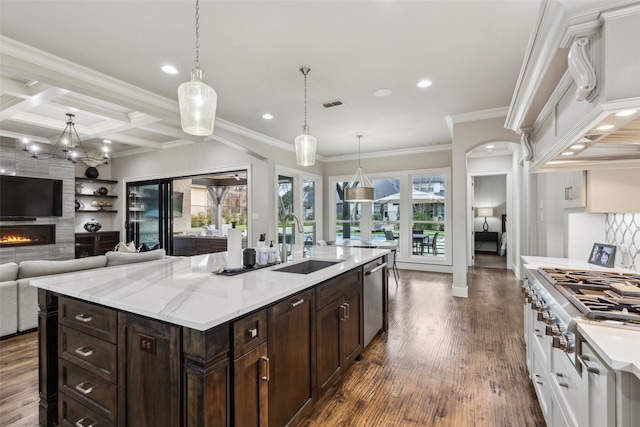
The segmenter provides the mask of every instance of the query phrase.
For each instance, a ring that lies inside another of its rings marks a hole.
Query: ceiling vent
[[[585,138],[591,141],[595,141],[602,137],[605,134],[586,134],[588,135],[584,135],[584,139]]]
[[[333,100],[335,101],[331,101],[323,103],[322,102],[323,107],[328,108],[330,108],[344,105],[344,102],[341,100]]]

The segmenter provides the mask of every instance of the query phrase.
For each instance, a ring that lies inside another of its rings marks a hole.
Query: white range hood
[[[640,166],[640,49],[638,45],[640,38],[640,1],[594,2],[549,1],[542,4],[537,25],[531,39],[509,111],[505,127],[521,133],[524,150],[534,172],[561,169],[587,169]],[[589,6],[594,8],[577,10],[576,3]]]

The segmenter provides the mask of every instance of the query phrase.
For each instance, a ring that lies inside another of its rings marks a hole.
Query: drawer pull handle
[[[586,368],[589,373],[600,374],[600,370],[598,368],[590,366],[587,362],[590,361],[588,356],[586,355],[577,355],[578,360],[580,361],[582,365]]]
[[[269,358],[265,356],[261,356],[261,360],[263,363],[263,372],[266,374],[260,378],[264,381],[269,382],[270,378],[269,376],[270,366],[269,364],[270,360]]]
[[[84,382],[75,386],[75,389],[85,395],[90,394],[93,390],[94,392],[95,387],[94,385],[88,382]]]
[[[562,373],[554,373],[554,375],[559,386],[567,388],[569,388],[569,384],[563,380],[564,378],[564,377]]]
[[[292,303],[290,303],[291,308],[296,307],[304,303],[304,298],[301,298],[296,301]]]
[[[540,380],[541,376],[539,374],[535,374],[535,378],[536,378],[535,382],[538,384],[545,384]]]
[[[98,425],[97,422],[94,421],[89,418],[83,418],[76,422],[75,425],[77,427],[94,427]]]
[[[93,320],[93,318],[91,315],[85,314],[79,314],[75,316],[75,319],[84,323],[85,323],[89,322]]]
[[[542,338],[542,334],[541,330],[537,329],[534,329],[534,333],[537,337]]]
[[[258,336],[258,329],[256,328],[250,328],[252,329],[248,329],[247,332],[250,338],[254,338]]]
[[[85,346],[83,347],[82,347],[75,349],[75,353],[76,353],[84,357],[88,357],[93,355],[94,351],[94,349],[90,347]]]

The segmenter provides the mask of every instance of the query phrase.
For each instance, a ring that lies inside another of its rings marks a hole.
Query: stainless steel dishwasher
[[[387,273],[387,263],[383,259],[379,259],[364,265],[364,288],[363,292],[364,306],[364,348],[366,348],[375,335],[383,328],[384,304],[384,297],[383,293],[384,287],[384,283]]]

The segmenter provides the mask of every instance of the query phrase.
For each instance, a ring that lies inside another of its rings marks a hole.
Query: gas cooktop
[[[538,272],[548,281],[552,284],[577,308],[589,319],[596,319],[619,320],[640,325],[640,274],[631,274],[600,271],[564,269],[554,268],[539,268]]]

